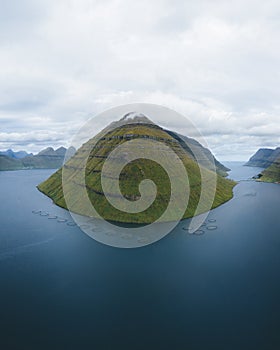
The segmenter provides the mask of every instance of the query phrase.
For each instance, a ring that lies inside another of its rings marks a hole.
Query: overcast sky
[[[221,160],[245,160],[260,147],[275,147],[280,145],[280,0],[253,1],[247,0],[223,1],[195,0],[95,0],[0,0],[0,149],[23,149],[35,152],[47,146],[68,145],[72,136],[90,117],[111,107],[127,103],[144,102],[164,105],[188,116],[203,134],[214,154]],[[171,126],[179,131],[182,125],[175,125]]]

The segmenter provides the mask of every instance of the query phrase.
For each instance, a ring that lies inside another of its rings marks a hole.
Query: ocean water
[[[232,170],[229,176],[241,181],[234,189],[235,195],[232,200],[212,211],[208,219],[215,230],[204,229],[205,234],[200,236],[190,235],[184,229],[188,224],[188,220],[181,222],[175,230],[157,243],[139,249],[118,249],[103,245],[90,238],[77,227],[68,225],[72,220],[68,213],[55,205],[36,189],[36,185],[48,177],[53,170],[40,170],[0,172],[0,337],[1,349],[118,349],[122,350],[201,349],[231,350],[242,349],[280,349],[280,343],[280,214],[280,185],[246,181],[260,169],[244,167],[239,163],[229,163]],[[31,212],[43,209],[52,216],[59,216],[59,220]]]

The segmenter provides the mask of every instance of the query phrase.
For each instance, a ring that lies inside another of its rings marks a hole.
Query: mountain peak
[[[53,148],[52,147],[48,147],[44,149],[39,152],[38,155],[55,154],[55,152]]]
[[[154,124],[147,116],[142,113],[134,112],[136,111],[132,111],[127,113],[119,120],[119,122],[134,123]]]
[[[27,156],[33,155],[31,154],[33,153],[28,154],[27,152],[23,151],[14,151],[11,149],[9,149],[5,151],[0,151],[0,155],[4,155],[10,158],[17,159],[22,159],[26,157]]]
[[[119,120],[122,120],[133,119],[138,118],[148,118],[142,113],[138,113],[134,111],[132,111],[127,113]]]
[[[65,147],[61,146],[62,147],[57,148],[55,151],[57,155],[62,155],[63,157],[66,153],[67,149]]]

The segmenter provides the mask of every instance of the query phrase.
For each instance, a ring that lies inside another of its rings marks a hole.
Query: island
[[[103,192],[101,180],[101,174],[104,164],[111,152],[119,145],[126,145],[126,141],[133,140],[149,140],[156,141],[155,145],[159,154],[163,154],[166,147],[175,152],[187,171],[190,190],[188,204],[183,218],[188,218],[194,216],[200,199],[202,182],[202,173],[210,181],[206,185],[210,195],[211,190],[215,187],[214,197],[210,208],[214,208],[233,198],[233,188],[236,183],[224,177],[228,169],[221,164],[212,156],[211,152],[194,139],[183,137],[173,131],[167,130],[155,124],[145,116],[129,113],[119,120],[110,124],[100,133],[90,139],[79,148],[72,158],[67,161],[63,166],[45,181],[38,186],[39,190],[52,199],[55,204],[76,213],[86,216],[92,216],[91,211],[84,203],[80,194],[84,185],[90,201],[100,216],[106,220],[127,223],[147,224],[155,221],[165,211],[170,199],[170,179],[164,169],[153,161],[144,157],[149,153],[149,149],[143,150],[143,157],[127,164],[122,171],[119,177],[119,187],[123,196],[130,201],[136,201],[140,198],[139,183],[146,179],[152,180],[157,185],[157,195],[151,206],[146,210],[137,214],[118,210],[110,204],[105,196],[114,197],[119,196],[113,185],[108,194]],[[62,181],[63,171],[70,185],[67,195],[72,199],[72,207],[68,208]],[[177,183],[184,185],[187,179],[178,173],[174,173]],[[114,158],[110,166],[112,171],[121,159]],[[121,157],[128,157],[129,153],[133,151],[131,144]],[[89,154],[86,162],[85,171],[81,166],[85,154]],[[205,203],[205,208],[201,207],[201,212],[207,211],[209,203]],[[106,174],[108,178],[112,177],[110,169]],[[211,161],[211,156],[214,161],[214,170]],[[199,152],[199,159],[194,155]],[[173,220],[172,214],[168,220]],[[143,141],[143,149],[146,142]],[[215,183],[211,182],[214,177]]]

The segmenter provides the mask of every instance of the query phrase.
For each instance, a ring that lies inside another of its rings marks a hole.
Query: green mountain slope
[[[25,168],[37,168],[35,169],[46,168],[55,169],[61,167],[63,162],[66,151],[67,150],[63,147],[59,148],[60,149],[55,150],[51,147],[47,147],[49,148],[43,150],[36,155],[33,156],[29,156],[22,159],[22,163]]]
[[[275,182],[280,183],[280,157],[276,160],[275,160],[273,164],[266,169],[261,173],[260,181],[269,182]]]
[[[265,168],[265,170],[261,173],[253,177],[253,178],[263,182],[275,182],[280,183],[280,147],[274,149],[268,149],[262,148],[257,151],[250,159],[245,165],[248,166],[255,166]]]
[[[190,188],[188,205],[183,218],[192,217],[195,213],[201,195],[201,175],[199,167],[192,154],[177,141],[171,134],[144,118],[139,118],[133,123],[126,121],[122,118],[119,124],[115,123],[103,130],[100,134],[86,142],[66,164],[48,179],[39,185],[38,189],[51,198],[57,205],[83,215],[93,216],[91,210],[82,199],[81,192],[84,176],[86,189],[88,197],[100,216],[107,220],[131,223],[148,223],[153,222],[163,214],[167,207],[170,200],[171,191],[170,178],[164,169],[153,161],[144,158],[151,150],[143,148],[143,158],[137,159],[124,166],[119,178],[119,185],[121,193],[127,200],[132,202],[140,199],[139,184],[142,180],[148,179],[153,180],[157,187],[156,197],[149,208],[139,213],[130,213],[116,209],[108,202],[101,184],[101,170],[111,151],[121,145],[126,148],[123,157],[128,157],[135,152],[132,145],[126,146],[126,140],[141,140],[145,139],[161,141],[154,144],[159,154],[164,158],[165,154],[164,150],[167,145],[180,158],[188,174]],[[217,187],[214,200],[211,204],[212,208],[216,207],[232,198],[232,189],[236,183],[217,175]],[[211,196],[211,189],[213,185],[213,172],[203,166],[202,171],[209,190],[209,201]],[[117,157],[112,159],[107,168],[106,177],[110,178],[121,160]],[[178,188],[184,188],[186,178],[174,170],[173,177],[175,177]],[[106,195],[118,202],[119,200],[117,188],[112,186],[107,190]],[[176,218],[176,206],[182,206],[180,193],[174,207],[167,219],[169,222]],[[85,177],[82,171],[83,158],[89,149],[90,153],[86,164]],[[67,193],[63,194],[62,179],[62,172],[67,181]],[[71,208],[67,208],[64,195],[71,199]],[[207,211],[210,203],[206,201],[200,212]]]
[[[219,175],[225,177],[228,175],[227,173],[230,169],[226,167],[217,160],[212,154],[209,149],[206,148],[202,146],[199,142],[192,138],[190,138],[186,136],[178,134],[169,130],[165,130],[168,134],[175,138],[180,143],[181,147],[185,149],[190,155],[194,160],[195,158],[194,153],[199,154],[200,154],[200,158],[196,159],[198,163],[205,167],[209,169],[209,168],[212,169],[212,163],[214,160],[215,168],[215,169]]]

